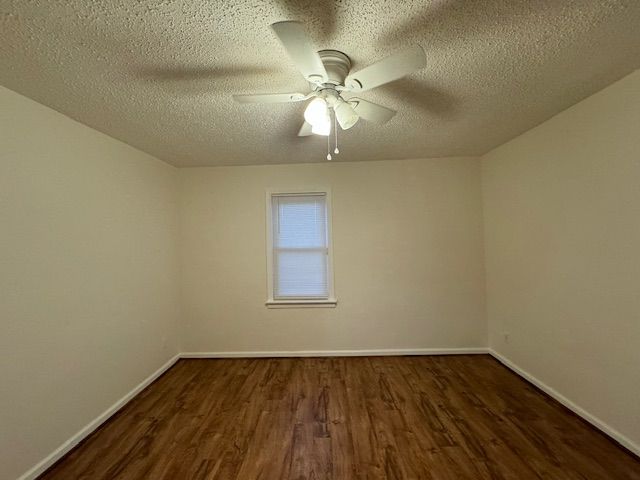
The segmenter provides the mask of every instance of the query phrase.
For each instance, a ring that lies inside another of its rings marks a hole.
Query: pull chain
[[[327,154],[326,159],[330,161],[331,159],[332,161],[332,157],[330,153],[330,141],[331,133],[330,131],[328,136],[327,134]]]
[[[338,147],[338,136],[337,119],[335,113],[334,114],[334,123],[335,147],[334,154],[338,154],[340,153]]]

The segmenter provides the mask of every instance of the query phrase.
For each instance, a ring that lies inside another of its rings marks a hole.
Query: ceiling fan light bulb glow
[[[315,124],[312,124],[312,133],[318,135],[329,136],[331,131],[331,123],[330,118],[327,114],[324,119],[320,121]]]
[[[335,108],[335,112],[336,118],[342,129],[346,130],[352,127],[356,124],[359,119],[359,117],[351,105],[346,102],[340,102]]]
[[[304,113],[304,117],[307,122],[313,126],[317,124],[321,124],[325,123],[325,120],[328,115],[328,111],[326,101],[321,98],[315,98],[310,102],[306,108]]]

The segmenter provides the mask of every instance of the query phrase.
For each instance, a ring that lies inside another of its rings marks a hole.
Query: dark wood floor
[[[222,480],[329,479],[549,479],[640,479],[640,461],[488,356],[475,356],[270,359],[182,360],[89,438],[40,478],[47,479],[218,479]]]

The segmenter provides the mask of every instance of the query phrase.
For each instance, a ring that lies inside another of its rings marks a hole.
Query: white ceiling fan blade
[[[302,24],[298,22],[290,21],[285,21],[272,24],[272,28],[298,69],[303,75],[307,81],[316,83],[321,82],[325,82],[328,78],[327,73],[321,59],[311,41],[307,35]]]
[[[358,98],[351,98],[348,102],[353,108],[358,116],[367,121],[378,124],[382,124],[388,121],[397,113],[396,111],[380,105]]]
[[[234,100],[239,103],[277,103],[296,102],[305,100],[308,97],[304,94],[298,93],[278,93],[274,94],[257,94],[237,95],[233,95]]]
[[[426,66],[426,56],[423,49],[418,44],[399,51],[384,59],[348,76],[345,81],[346,88],[352,91],[365,91],[395,80],[403,77]]]
[[[312,125],[305,121],[299,131],[298,136],[301,137],[308,136],[312,135]]]

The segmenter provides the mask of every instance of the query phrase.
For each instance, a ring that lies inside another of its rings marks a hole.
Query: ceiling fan
[[[383,124],[393,117],[396,111],[351,95],[369,90],[398,79],[425,67],[427,59],[422,48],[416,45],[405,48],[378,62],[355,72],[351,72],[351,61],[347,55],[337,50],[326,50],[316,51],[301,22],[291,21],[273,23],[271,27],[298,69],[310,84],[311,93],[288,93],[232,95],[238,103],[273,103],[310,101],[304,113],[304,122],[297,136],[307,136],[313,134],[329,136],[331,132],[331,114],[343,130],[351,128],[361,118],[372,123]]]

